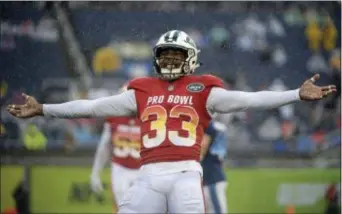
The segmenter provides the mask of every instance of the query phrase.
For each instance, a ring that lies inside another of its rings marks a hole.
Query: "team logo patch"
[[[201,83],[192,83],[187,86],[187,90],[191,92],[200,92],[204,90],[205,86]]]

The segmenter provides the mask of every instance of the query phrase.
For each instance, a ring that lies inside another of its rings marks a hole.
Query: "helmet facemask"
[[[191,61],[195,54],[194,50],[188,49],[190,50],[185,50],[182,48],[166,46],[158,47],[154,48],[155,55],[154,66],[158,75],[163,79],[171,81],[179,78],[179,77],[187,75],[193,73],[193,70],[190,70],[190,63],[196,63]]]
[[[172,30],[163,34],[159,39],[154,49],[154,67],[156,72],[160,78],[166,80],[171,81],[183,76],[191,74],[195,71],[196,68],[200,66],[200,65],[197,61],[199,51],[196,46],[194,42],[185,32],[177,30]]]

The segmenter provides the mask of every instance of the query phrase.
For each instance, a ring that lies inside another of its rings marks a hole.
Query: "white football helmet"
[[[169,80],[173,80],[178,78],[182,76],[192,74],[199,65],[201,64],[197,62],[199,50],[197,48],[195,43],[185,32],[177,30],[172,30],[163,34],[159,39],[153,50],[154,58],[154,67],[157,74],[163,79]],[[186,55],[185,61],[181,63],[181,65],[176,68],[175,67],[171,68],[161,68],[159,58],[161,51],[169,48],[171,49],[180,50],[184,51]]]

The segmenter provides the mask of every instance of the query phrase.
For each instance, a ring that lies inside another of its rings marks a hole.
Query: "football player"
[[[299,89],[278,92],[268,91],[253,92],[231,91],[225,90],[220,79],[211,75],[191,76],[199,66],[198,57],[199,52],[193,40],[184,32],[177,30],[167,32],[161,36],[153,50],[154,54],[153,62],[158,77],[148,77],[131,80],[127,91],[117,95],[91,100],[79,100],[58,104],[40,104],[34,97],[23,94],[26,100],[25,104],[21,105],[10,104],[7,110],[13,115],[20,118],[27,118],[40,115],[63,118],[90,117],[112,117],[137,115],[141,123],[141,166],[139,170],[139,176],[130,189],[125,194],[119,205],[119,213],[165,213],[167,209],[169,213],[205,213],[204,202],[202,187],[202,168],[200,162],[201,141],[204,133],[214,113],[228,113],[250,109],[265,109],[276,108],[291,103],[302,100],[310,101],[322,99],[336,91],[336,87],[332,85],[320,87],[313,83],[320,78],[318,74],[305,81]]]
[[[135,117],[114,117],[106,119],[98,148],[95,155],[91,176],[91,187],[94,192],[99,193],[103,191],[102,183],[100,177],[101,172],[104,166],[111,157],[112,161],[111,172],[111,187],[114,197],[114,208],[117,209],[118,202],[122,200],[124,194],[133,183],[133,182],[137,177],[140,164],[140,131],[139,120]],[[125,91],[125,85],[121,90]]]
[[[217,121],[212,121],[206,130],[202,140],[201,158],[201,162],[203,169],[203,180],[204,190],[206,209],[206,213],[216,213],[214,214],[227,213],[228,209],[227,203],[226,194],[227,185],[226,178],[223,166],[223,161],[227,151],[228,137],[226,133],[227,128],[224,124]]]

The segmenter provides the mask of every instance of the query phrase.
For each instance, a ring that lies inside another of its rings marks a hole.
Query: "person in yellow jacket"
[[[23,135],[25,148],[26,148],[29,150],[38,150],[43,149],[45,148],[47,143],[47,139],[44,134],[40,131],[38,130],[37,126],[33,124],[29,124],[26,128]]]
[[[305,34],[308,41],[308,47],[316,53],[320,52],[319,51],[321,46],[322,36],[322,32],[316,20],[310,20],[305,30]]]
[[[333,22],[330,17],[327,17],[325,21],[325,23],[323,27],[323,47],[326,51],[330,51],[336,47],[337,33],[336,27],[335,26]]]
[[[109,47],[102,47],[97,50],[93,58],[93,71],[97,74],[104,72],[114,72],[121,67],[121,60],[119,56],[114,50],[113,48]]]

